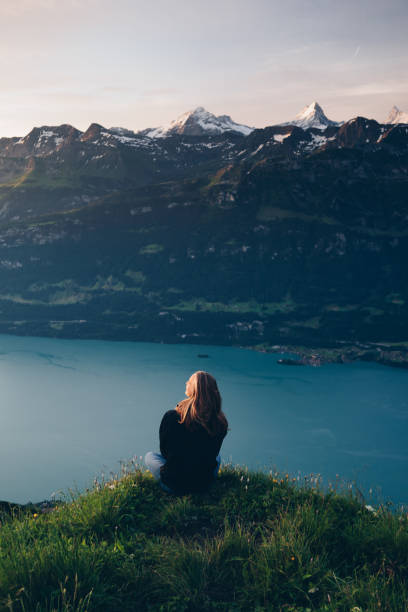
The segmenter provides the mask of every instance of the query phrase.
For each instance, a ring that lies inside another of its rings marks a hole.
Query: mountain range
[[[84,132],[68,125],[35,127],[26,137],[0,138],[0,332],[71,337],[228,344],[270,347],[275,345],[335,347],[351,344],[377,343],[374,353],[407,341],[408,272],[405,264],[408,254],[408,128],[397,114],[384,124],[360,116],[340,124],[329,120],[317,103],[311,104],[292,123],[257,129],[237,124],[227,115],[216,117],[200,107],[165,127],[134,132],[123,128],[106,128],[94,123]]]
[[[208,134],[214,135],[229,132],[234,132],[245,135],[248,135],[256,128],[236,123],[228,115],[216,116],[208,112],[202,107],[197,107],[196,109],[186,112],[166,126],[144,130],[141,133],[152,138],[160,138],[178,134],[197,136]],[[293,120],[280,124],[281,126],[294,125],[306,129],[313,128],[324,130],[330,126],[341,126],[344,122],[338,122],[328,119],[319,103],[315,101],[302,109]],[[408,123],[408,114],[393,106],[387,118],[384,123],[391,124]]]

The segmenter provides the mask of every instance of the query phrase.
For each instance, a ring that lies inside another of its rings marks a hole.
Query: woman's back
[[[161,476],[165,485],[176,491],[201,491],[207,488],[213,479],[217,463],[217,459],[226,431],[211,436],[202,425],[197,424],[188,429],[184,423],[180,423],[180,416],[177,410],[171,410],[165,413],[160,426],[160,449],[162,456],[166,459],[166,463],[161,469]]]
[[[160,426],[160,448],[161,454],[153,453],[147,453],[146,462],[153,475],[161,480],[162,486],[171,492],[182,493],[203,491],[209,486],[216,476],[220,462],[219,453],[222,442],[228,430],[228,422],[221,408],[221,397],[214,377],[207,372],[199,371],[193,374],[186,383],[185,393],[187,397],[178,404],[175,409],[165,413]]]

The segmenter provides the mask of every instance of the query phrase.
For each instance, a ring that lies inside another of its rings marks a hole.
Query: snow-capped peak
[[[309,105],[305,106],[296,116],[294,120],[287,122],[281,125],[295,125],[304,129],[310,128],[325,129],[331,125],[339,125],[339,123],[329,120],[325,114],[321,106],[315,101]]]
[[[389,124],[408,123],[408,113],[406,112],[401,111],[398,107],[394,105],[391,110],[385,122],[385,123]]]
[[[217,135],[229,131],[235,132],[244,135],[250,134],[254,128],[235,123],[230,117],[226,115],[216,116],[202,107],[197,108],[182,114],[178,118],[167,125],[147,131],[146,135],[151,138],[161,138],[177,134],[181,134],[193,136],[210,135]]]

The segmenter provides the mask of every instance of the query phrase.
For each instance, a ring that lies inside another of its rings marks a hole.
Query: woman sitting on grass
[[[159,480],[163,489],[171,493],[181,494],[205,491],[216,478],[220,464],[219,452],[228,428],[228,422],[221,408],[221,398],[215,378],[206,372],[197,371],[187,380],[185,393],[187,397],[178,404],[174,410],[170,410],[165,413],[161,422],[159,433],[161,454],[148,452],[145,457],[145,463],[155,478]]]

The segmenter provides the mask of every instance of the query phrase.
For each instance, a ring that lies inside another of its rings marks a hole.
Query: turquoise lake
[[[266,470],[275,469],[301,479],[310,474],[321,474],[325,481],[355,482],[370,503],[391,500],[398,503],[408,504],[408,372],[365,362],[343,365],[327,365],[319,368],[282,366],[275,363],[280,356],[227,347],[127,343],[0,336],[1,417],[0,440],[0,499],[17,502],[39,501],[72,489],[81,490],[92,484],[94,478],[120,471],[120,463],[143,455],[149,450],[158,450],[158,429],[162,415],[184,397],[185,380],[196,370],[203,369],[213,374],[218,382],[230,428],[221,452],[223,460]],[[205,360],[197,354],[209,354]]]

